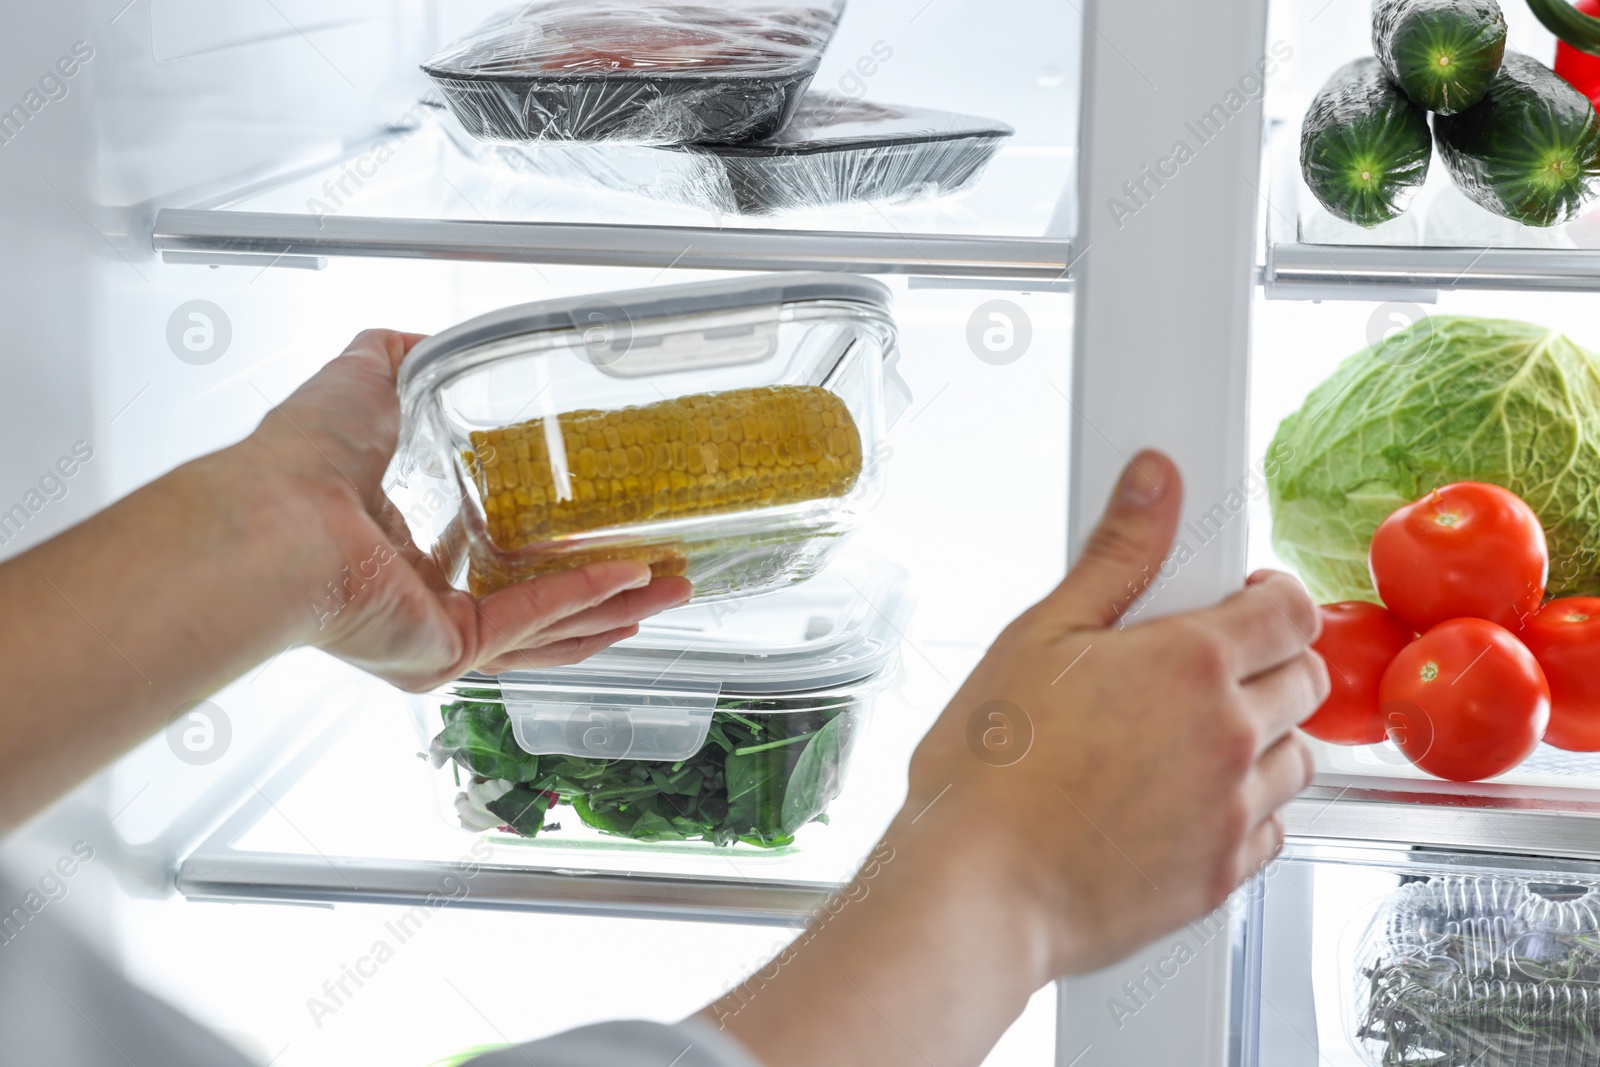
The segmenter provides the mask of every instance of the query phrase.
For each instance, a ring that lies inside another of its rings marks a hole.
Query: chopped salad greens
[[[722,846],[740,842],[770,849],[791,844],[798,829],[811,821],[826,821],[825,808],[838,793],[855,721],[855,700],[722,700],[716,707],[705,746],[694,756],[681,761],[613,760],[559,754],[532,755],[518,746],[498,689],[463,690],[462,698],[441,708],[445,728],[432,741],[430,757],[437,768],[451,761],[469,777],[455,805],[465,828],[479,830],[499,828],[530,838],[546,828],[546,815],[554,804],[569,803],[582,822],[605,833],[648,842],[703,840]]]

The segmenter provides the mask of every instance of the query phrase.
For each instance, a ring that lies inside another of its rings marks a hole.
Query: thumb
[[[1172,545],[1182,503],[1181,476],[1172,461],[1159,451],[1141,451],[1124,471],[1098,525],[1061,584],[1038,606],[1049,618],[1072,629],[1102,629],[1114,624],[1144,591],[1155,576]]]

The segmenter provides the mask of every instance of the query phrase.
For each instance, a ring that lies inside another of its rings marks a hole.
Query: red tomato
[[[1375,744],[1385,740],[1385,730],[1379,708],[1378,686],[1384,672],[1399,651],[1411,642],[1415,634],[1381,606],[1361,600],[1324,605],[1320,609],[1323,624],[1320,638],[1312,645],[1328,665],[1331,684],[1330,694],[1312,716],[1300,725],[1302,730],[1323,741],[1346,745]]]
[[[1562,749],[1586,752],[1600,751],[1600,598],[1579,596],[1551,600],[1529,620],[1519,635],[1541,665],[1549,685],[1551,697],[1550,722],[1543,740]]]
[[[1483,619],[1460,618],[1441,623],[1404,648],[1385,671],[1378,692],[1388,735],[1411,763],[1440,778],[1475,782],[1513,769],[1535,749],[1544,734],[1550,715],[1550,689],[1533,654],[1507,630]]]
[[[1449,484],[1392,513],[1376,530],[1369,551],[1370,572],[1381,600],[1396,617],[1422,634],[1445,620],[1464,617],[1486,619],[1516,633],[1542,602],[1548,570],[1548,550],[1537,515],[1517,495],[1497,486],[1472,481]]]
[[[1593,102],[1600,102],[1600,56],[1594,56],[1576,49],[1557,39],[1553,71]],[[1600,16],[1600,0],[1579,0],[1574,6],[1578,12],[1592,16]]]

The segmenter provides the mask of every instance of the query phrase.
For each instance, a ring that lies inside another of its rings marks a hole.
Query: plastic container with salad
[[[436,767],[448,816],[470,831],[565,843],[603,836],[664,845],[692,841],[776,848],[793,844],[811,823],[825,822],[874,699],[897,675],[901,632],[910,608],[904,571],[880,558],[846,556],[814,581],[768,596],[726,604],[692,604],[646,621],[639,634],[574,667],[463,678],[437,692],[411,698],[420,734]]]

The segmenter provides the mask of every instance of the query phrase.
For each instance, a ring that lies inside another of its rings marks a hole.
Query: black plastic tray
[[[862,201],[901,201],[959,192],[971,186],[1003,142],[1014,133],[1009,125],[991,120],[929,109],[880,105],[808,93],[792,123],[777,136],[761,143],[649,147],[623,144],[487,143],[468,135],[441,106],[438,118],[448,137],[470,157],[493,166],[718,212],[760,215]]]
[[[636,144],[735,143],[769,137],[786,127],[817,67],[843,10],[843,0],[819,0],[811,4],[738,0],[715,7],[664,0],[547,0],[507,10],[423,65],[465,131],[476,138],[500,141],[618,141]]]
[[[960,191],[972,183],[1013,129],[1005,123],[948,112],[840,99],[826,95],[807,94],[790,125],[762,143],[722,146],[691,146],[671,150],[692,153],[712,162],[724,172],[730,208],[741,213],[766,214],[781,210],[858,201],[894,200]]]

